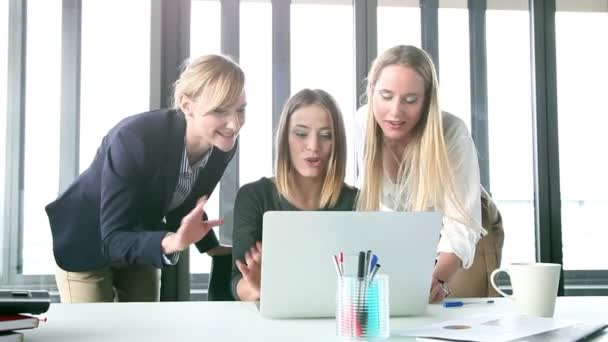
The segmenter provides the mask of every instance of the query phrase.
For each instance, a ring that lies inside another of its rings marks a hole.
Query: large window
[[[219,1],[213,1],[193,0],[191,4],[191,13],[190,54],[192,59],[207,54],[219,54],[221,51],[221,6]],[[190,250],[190,267],[191,273],[208,273],[210,269],[210,258],[206,255],[201,254],[194,246]],[[209,219],[219,219],[219,200],[220,186],[219,182],[207,203],[205,209]],[[216,234],[220,232],[215,228]]]
[[[487,37],[488,105],[490,180],[491,192],[503,217],[505,229],[505,239],[502,264],[518,261],[535,261],[535,238],[533,168],[533,149],[531,97],[530,41],[529,14],[527,10],[498,10],[488,9],[486,15]]]
[[[61,0],[31,0],[27,3],[26,88],[24,172],[23,217],[23,265],[16,265],[18,273],[21,266],[23,274],[53,274],[55,269],[49,224],[43,207],[57,197],[59,176],[60,100],[61,92],[61,46],[62,4]]]
[[[355,110],[354,77],[354,55],[353,8],[350,1],[335,1],[331,4],[295,3],[291,5],[291,90],[292,94],[304,88],[320,88],[330,93],[336,100],[343,114],[347,133],[348,146],[352,146],[352,127]],[[354,184],[354,160],[347,163],[346,183]],[[312,22],[334,23],[331,30],[327,30],[325,25],[309,25]],[[353,151],[348,151],[349,156]]]
[[[20,30],[19,22],[9,27],[9,1],[3,1],[0,7],[0,193],[20,194],[24,200],[6,203],[6,195],[0,196],[0,240],[3,253],[11,262],[9,269],[0,269],[1,280],[9,285],[48,286],[52,278],[55,268],[50,230],[44,207],[58,196],[60,170],[72,159],[60,160],[60,139],[70,125],[62,124],[62,76],[69,83],[78,81],[69,77],[80,76],[80,98],[78,155],[80,172],[88,167],[104,134],[122,118],[149,110],[151,62],[158,59],[151,47],[152,2],[148,0],[82,0],[80,74],[62,68],[62,53],[72,54],[74,44],[62,44],[62,38],[76,33],[70,25],[62,28],[62,14],[70,11],[61,0],[30,0],[25,2],[27,16],[23,49],[26,74],[22,84],[12,84],[6,77],[21,61],[9,66],[9,38]],[[601,138],[608,123],[605,113],[605,81],[608,77],[608,46],[603,44],[608,27],[608,11],[604,2],[557,0],[556,29],[557,90],[563,263],[569,277],[578,277],[582,274],[604,275],[608,255],[602,243],[607,237],[601,215],[608,210],[608,168]],[[535,261],[535,240],[551,238],[536,235],[533,152],[535,135],[533,118],[530,25],[531,20],[527,2],[487,0],[486,18],[488,139],[489,162],[490,190],[503,217],[505,232],[502,263]],[[352,126],[355,109],[354,44],[353,4],[351,0],[291,0],[290,27],[274,27],[290,32],[290,94],[305,88],[322,88],[334,96],[343,112],[348,142],[352,146]],[[241,135],[238,180],[241,185],[272,175],[273,77],[272,0],[245,0],[240,2],[239,61],[247,76],[247,119]],[[466,0],[440,0],[438,13],[439,63],[442,108],[459,116],[470,126],[471,107],[470,74],[475,65],[470,66],[469,13]],[[399,44],[421,45],[421,13],[419,0],[377,0],[377,53]],[[191,0],[190,57],[221,52],[221,0]],[[191,247],[191,272],[198,283],[205,280],[210,268],[210,258]],[[7,112],[7,93],[24,89],[25,107],[23,112]],[[219,218],[219,184],[205,208],[210,218]],[[346,182],[353,183],[354,161],[348,158]],[[13,170],[21,160],[23,165],[18,174],[7,177],[6,170]],[[592,42],[580,48],[581,40]],[[545,159],[547,151],[537,151]],[[161,30],[172,30],[165,25]]]
[[[240,145],[239,184],[242,185],[257,180],[262,177],[269,177],[273,174],[272,159],[273,134],[272,129],[272,8],[270,0],[253,2],[241,2],[240,15],[240,63],[246,75],[247,106],[246,123],[240,136]]]
[[[442,110],[449,112],[461,118],[465,123],[470,131],[471,114],[470,83],[469,36],[469,17],[467,7],[456,8],[441,7],[438,12],[439,40],[439,67],[440,100]],[[462,5],[466,6],[466,2]]]
[[[421,23],[419,3],[417,0],[414,1],[378,0],[377,15],[377,50],[378,54],[396,45],[410,45],[421,46]]]
[[[88,168],[104,135],[124,117],[149,110],[150,84],[150,0],[132,0],[128,1],[114,0],[99,1],[95,0],[83,0],[82,9],[81,78],[80,135],[80,172]],[[108,25],[108,18],[112,18],[112,25]]]
[[[192,57],[196,57],[207,54],[216,54],[220,53],[221,47],[221,5],[219,1],[215,0],[193,0],[191,4],[191,23],[190,28],[191,32],[190,49],[190,53]]]
[[[558,1],[558,11],[555,18],[556,24],[557,74],[561,202],[563,254],[563,265],[566,270],[594,270],[607,269],[608,251],[605,246],[608,238],[604,216],[608,209],[608,162],[605,156],[605,129],[608,125],[608,119],[606,107],[606,79],[608,79],[608,46],[605,42],[608,31],[608,11],[604,2],[596,2],[600,9],[588,8],[580,8],[577,1]],[[583,39],[589,43],[582,48],[581,43]],[[564,7],[564,11],[560,11],[560,4]],[[603,3],[603,10],[598,4]]]

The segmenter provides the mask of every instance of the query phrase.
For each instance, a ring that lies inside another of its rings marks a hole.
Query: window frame
[[[23,202],[25,125],[26,53],[27,15],[27,0],[10,0],[9,7],[8,73],[7,102],[6,166],[5,185],[5,202],[2,235],[3,246],[2,253],[3,259],[0,282],[0,288],[46,289],[52,291],[56,291],[56,285],[53,275],[24,275],[19,272],[22,268],[23,210]]]

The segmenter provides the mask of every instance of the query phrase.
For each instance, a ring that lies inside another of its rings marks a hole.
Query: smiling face
[[[183,106],[187,122],[187,140],[201,146],[208,145],[212,145],[223,151],[229,151],[233,148],[241,128],[245,122],[245,116],[246,98],[244,90],[233,104],[217,106],[213,105],[213,100],[205,98],[204,94],[195,103],[185,96]]]
[[[299,176],[309,178],[324,178],[326,170],[332,151],[334,135],[331,117],[325,109],[318,105],[313,104],[297,109],[291,116],[288,127],[289,131],[288,140],[291,164]]]
[[[425,83],[423,78],[412,68],[402,65],[395,64],[384,67],[372,89],[373,103],[373,112],[376,121],[381,128],[385,139],[392,143],[408,144],[407,143],[421,118],[425,100]]]

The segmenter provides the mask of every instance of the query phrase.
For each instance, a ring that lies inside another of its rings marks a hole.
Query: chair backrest
[[[211,267],[208,291],[208,301],[234,301],[230,288],[232,265],[232,257],[231,253],[226,255],[216,255],[212,257],[212,263]]]
[[[504,240],[504,232],[502,218],[495,203],[488,192],[482,186],[481,191],[482,221],[482,225],[488,233],[478,242],[473,264],[469,269],[460,269],[453,277],[448,284],[452,290],[451,297],[492,297],[499,296],[490,283],[490,276],[493,270],[497,269],[500,265]]]

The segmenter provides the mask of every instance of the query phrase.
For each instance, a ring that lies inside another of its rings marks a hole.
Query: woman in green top
[[[234,211],[232,293],[237,300],[254,301],[259,299],[260,293],[262,240],[262,219],[265,211],[300,210],[324,210],[349,211],[354,209],[357,193],[356,189],[344,183],[346,160],[346,139],[344,125],[341,113],[334,99],[326,91],[305,89],[290,97],[284,107],[277,130],[276,141],[277,158],[274,178],[262,178],[258,181],[242,186],[237,195]]]

